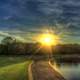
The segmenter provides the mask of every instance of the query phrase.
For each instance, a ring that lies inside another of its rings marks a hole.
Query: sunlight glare
[[[56,36],[52,34],[46,33],[48,34],[44,34],[40,35],[39,39],[38,37],[40,43],[43,45],[49,46],[54,45],[58,44],[57,43],[57,36]]]

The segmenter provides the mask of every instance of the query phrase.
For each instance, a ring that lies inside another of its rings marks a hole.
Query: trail
[[[53,68],[52,67],[49,62],[50,61],[36,61],[31,65],[31,69],[33,80],[65,80],[61,74],[59,73]]]

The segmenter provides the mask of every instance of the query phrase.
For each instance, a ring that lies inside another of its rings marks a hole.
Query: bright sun
[[[54,45],[58,44],[57,43],[57,36],[47,33],[48,34],[44,34],[40,35],[39,39],[38,37],[40,43],[43,45],[49,46]]]

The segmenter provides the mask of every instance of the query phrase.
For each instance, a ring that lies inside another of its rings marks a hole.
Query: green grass
[[[26,57],[10,57],[2,56],[4,57],[0,57],[0,80],[28,80],[28,67],[31,62],[31,61],[26,59]]]

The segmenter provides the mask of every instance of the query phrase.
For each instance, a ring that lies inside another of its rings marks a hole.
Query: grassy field
[[[28,80],[28,67],[31,62],[30,60],[27,60],[27,58],[23,56],[21,57],[15,57],[9,56],[11,57],[4,56],[0,56],[0,80]]]

